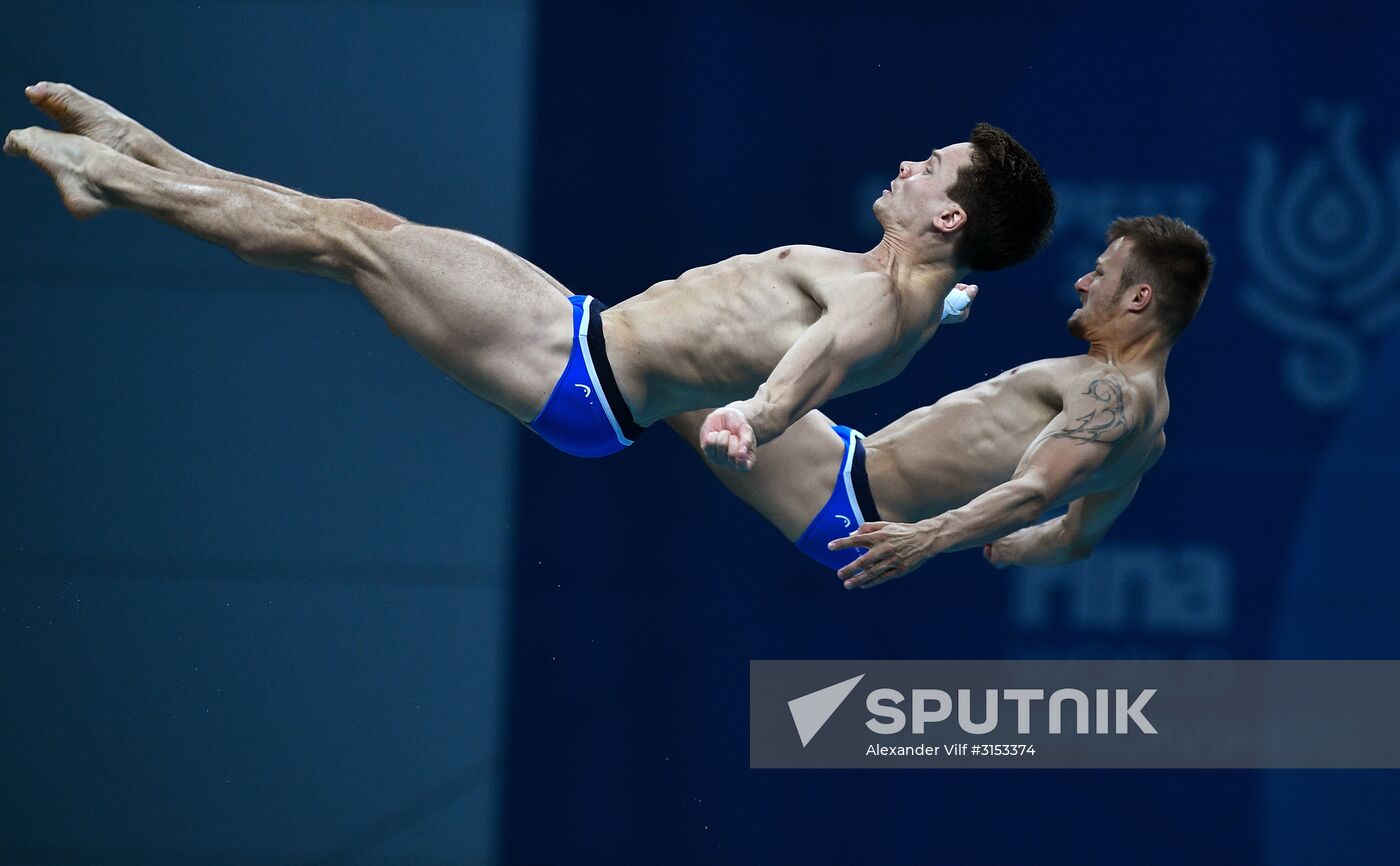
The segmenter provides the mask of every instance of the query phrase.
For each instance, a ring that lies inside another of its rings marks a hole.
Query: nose
[[[912,173],[912,163],[908,161],[904,161],[900,163],[899,178],[904,178],[908,176]]]
[[[1075,287],[1076,291],[1087,291],[1088,283],[1093,273],[1086,273],[1077,280],[1074,287]]]

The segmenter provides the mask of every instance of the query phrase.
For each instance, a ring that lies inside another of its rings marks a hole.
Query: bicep
[[[1107,460],[1112,451],[1111,447],[1057,434],[1068,420],[1063,414],[1051,422],[1023,456],[1013,477],[1035,484],[1043,494],[1048,505],[1062,502],[1079,494],[1083,487],[1091,481],[1095,473]]]
[[[1058,502],[1077,495],[1131,434],[1133,421],[1124,396],[1124,382],[1120,376],[1096,374],[1072,381],[1066,391],[1061,411],[1044,429],[1024,456],[1017,470],[1018,475],[1031,475],[1044,484],[1050,501]]]
[[[775,404],[795,412],[820,406],[839,387],[851,370],[862,366],[875,350],[876,340],[867,321],[878,317],[871,314],[858,314],[846,303],[824,311],[818,320],[809,326],[785,354],[771,373],[765,385],[767,399]]]
[[[847,369],[857,369],[882,361],[889,355],[895,344],[895,332],[898,312],[885,296],[879,295],[866,297],[856,296],[826,313],[834,332],[833,359]]]

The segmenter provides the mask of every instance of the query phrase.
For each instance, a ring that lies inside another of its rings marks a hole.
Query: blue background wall
[[[0,441],[0,861],[42,863],[495,862],[499,839],[501,743],[516,431],[512,422],[472,399],[388,332],[373,309],[348,286],[287,273],[255,271],[229,253],[127,212],[78,225],[64,212],[45,175],[18,160],[4,161],[0,357],[6,391]],[[64,3],[6,11],[0,33],[0,125],[45,123],[21,91],[36,79],[67,80],[109,101],[203,160],[320,195],[368,199],[430,223],[473,228],[516,246],[525,243],[532,12],[528,6],[367,3],[344,9],[324,4]]]
[[[368,3],[347,7],[224,3],[59,5],[60,28],[30,12],[10,16],[0,42],[0,123],[38,123],[19,90],[33,79],[69,79],[108,99],[203,159],[320,194],[366,198],[421,221],[475,231],[522,250],[573,289],[614,302],[698,264],[795,241],[866,250],[879,236],[868,206],[898,167],[987,120],[1004,126],[1036,152],[1061,197],[1053,246],[1031,263],[987,276],[971,323],[942,331],[896,383],[831,404],[833,417],[866,430],[1023,360],[1082,351],[1062,325],[1113,216],[1168,211],[1195,223],[1213,242],[1218,273],[1201,314],[1172,357],[1170,448],[1095,558],[1065,569],[993,571],[973,552],[951,555],[878,592],[846,593],[728,495],[667,429],[604,462],[570,460],[484,410],[387,334],[365,304],[337,284],[249,269],[229,255],[127,214],[73,224],[37,170],[7,162],[0,362],[12,389],[4,419],[0,700],[0,855],[13,862],[292,861],[551,862],[976,861],[1394,862],[1400,839],[1385,807],[1400,791],[1391,772],[758,772],[747,769],[747,661],[754,658],[1211,657],[1397,657],[1389,530],[1400,458],[1393,441],[1400,356],[1400,122],[1390,110],[1399,19],[1380,3],[1325,10],[1311,5],[800,6]]]

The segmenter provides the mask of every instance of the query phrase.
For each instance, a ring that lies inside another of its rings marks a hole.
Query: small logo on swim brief
[[[580,384],[575,383],[574,386],[575,387],[583,389],[585,398],[591,397],[591,389],[588,385]]]
[[[851,520],[847,516],[838,514],[834,515],[837,519],[841,520],[844,528],[849,528],[851,524]]]

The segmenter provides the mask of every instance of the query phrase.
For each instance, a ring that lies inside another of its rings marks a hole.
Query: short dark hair
[[[1159,215],[1116,219],[1109,227],[1106,240],[1110,244],[1122,237],[1133,242],[1122,274],[1119,291],[1126,291],[1130,286],[1145,283],[1153,289],[1153,305],[1166,337],[1174,341],[1194,317],[1202,301],[1212,274],[1214,261],[1207,241],[1198,231],[1178,218]]]
[[[961,206],[968,216],[955,251],[959,263],[969,269],[993,271],[1027,260],[1043,247],[1049,238],[1055,215],[1055,203],[1053,191],[1044,173],[1032,155],[1004,130],[986,123],[978,123],[969,135],[972,146],[971,165],[962,168],[947,192],[948,198]]]

